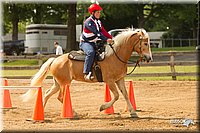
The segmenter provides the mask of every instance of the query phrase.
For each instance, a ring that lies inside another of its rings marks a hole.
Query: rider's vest
[[[85,23],[84,21],[84,26],[82,34],[80,38],[82,41],[92,42],[96,42],[97,41],[99,36],[101,35],[99,34],[96,35],[88,29],[87,28],[85,25],[89,25],[89,27],[92,23],[96,26],[94,27],[90,27],[92,28],[96,28],[97,31],[101,32],[102,24],[101,26],[101,21],[99,20],[93,19],[92,17],[88,17],[90,18],[86,19]]]

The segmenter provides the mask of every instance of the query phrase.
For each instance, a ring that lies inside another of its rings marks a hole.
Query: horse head
[[[141,57],[146,61],[149,62],[149,61],[153,61],[151,50],[150,45],[150,39],[148,33],[143,29],[136,29],[134,33],[133,33],[131,37],[135,36],[134,37],[133,40],[134,38],[133,44],[134,42],[133,47],[133,51],[136,51],[140,56]]]

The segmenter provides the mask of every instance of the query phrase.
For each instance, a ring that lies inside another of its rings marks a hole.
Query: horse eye
[[[146,47],[147,45],[148,47],[148,43],[144,43]]]

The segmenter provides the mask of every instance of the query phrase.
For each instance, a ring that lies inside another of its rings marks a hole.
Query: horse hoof
[[[139,118],[137,114],[135,113],[129,115],[131,115],[131,118]]]
[[[100,112],[104,110],[105,110],[104,105],[101,105],[100,110],[99,108]]]

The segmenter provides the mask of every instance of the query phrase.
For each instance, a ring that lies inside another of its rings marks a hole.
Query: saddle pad
[[[70,59],[80,61],[85,61],[85,56],[86,56],[84,52],[80,50],[78,51],[71,51],[68,56],[69,58]]]

